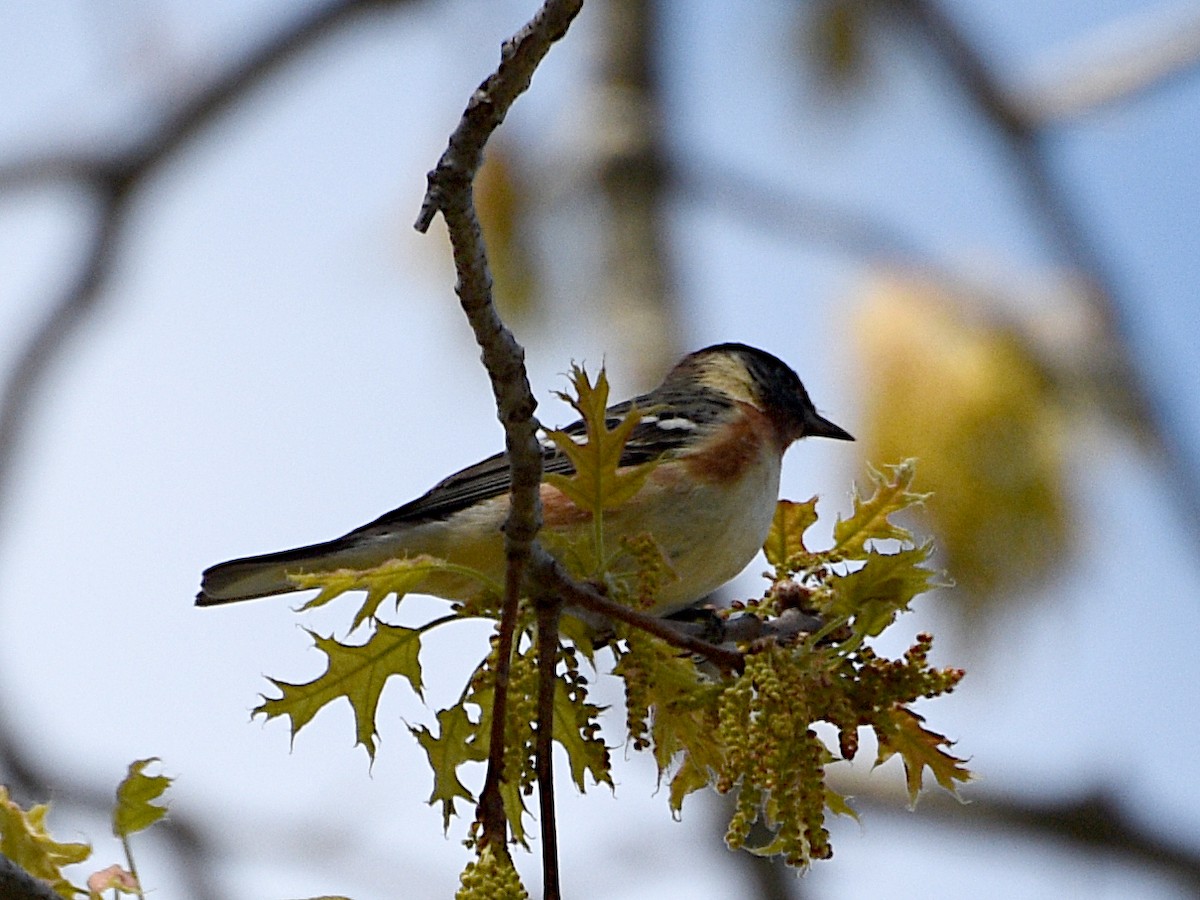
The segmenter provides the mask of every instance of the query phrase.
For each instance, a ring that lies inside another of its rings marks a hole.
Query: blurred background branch
[[[122,254],[127,223],[142,192],[160,168],[210,124],[281,67],[366,12],[403,4],[408,0],[336,0],[314,6],[250,50],[209,83],[198,88],[176,109],[167,112],[145,137],[128,146],[85,152],[74,149],[53,150],[0,164],[0,194],[37,190],[66,181],[92,196],[93,203],[91,232],[77,262],[75,274],[56,297],[47,298],[45,315],[22,344],[0,387],[0,539],[7,521],[10,491],[17,472],[23,435],[29,427],[50,373],[105,297],[108,281]],[[9,705],[0,698],[0,777],[22,803],[43,802],[53,795],[57,807],[81,807],[106,816],[114,801],[112,790],[98,787],[60,765],[49,769],[41,755],[31,747],[21,725],[8,713]],[[214,843],[206,827],[178,808],[159,832],[176,856],[191,896],[197,900],[217,900],[225,895],[211,871]]]
[[[1200,534],[1200,473],[1182,433],[1182,424],[1174,419],[1159,392],[1152,389],[1137,358],[1129,314],[1104,253],[1099,250],[1077,207],[1077,203],[1055,172],[1046,144],[1045,117],[1002,84],[982,51],[972,42],[942,5],[932,0],[871,0],[909,26],[947,68],[961,89],[963,97],[994,130],[995,135],[1009,153],[1012,174],[1019,181],[1052,246],[1056,246],[1064,263],[1086,281],[1081,296],[1087,302],[1103,342],[1091,351],[1105,383],[1093,394],[1116,423],[1125,425],[1149,443],[1172,484],[1171,495],[1195,531]],[[1170,61],[1141,74],[1140,87],[1146,87],[1152,77],[1160,79],[1200,60],[1197,35],[1187,40],[1186,31],[1177,33],[1184,45],[1168,54]],[[1122,47],[1119,59],[1127,60],[1139,52],[1147,59],[1145,44]],[[1200,27],[1193,19],[1188,30]]]
[[[548,299],[530,308],[531,358],[551,373],[561,371],[566,359],[607,350],[630,357],[631,380],[653,381],[680,352],[710,339],[774,340],[781,355],[793,361],[804,377],[843,386],[844,399],[858,395],[868,431],[885,431],[871,423],[878,412],[900,413],[904,433],[874,444],[899,453],[921,448],[921,475],[937,472],[936,453],[950,448],[977,465],[953,487],[939,487],[938,501],[962,500],[961,520],[947,514],[934,524],[947,531],[947,521],[973,531],[973,545],[956,551],[954,534],[936,536],[960,588],[951,595],[960,607],[971,605],[970,595],[1009,591],[1032,599],[1016,619],[1034,635],[1055,635],[1053,672],[1038,683],[1038,709],[1066,677],[1061,670],[1081,668],[1085,659],[1098,659],[1097,672],[1117,669],[1112,657],[1132,653],[1135,635],[1121,634],[1113,641],[1109,623],[1101,646],[1084,644],[1091,618],[1105,619],[1091,604],[1068,625],[1043,618],[1068,589],[1062,585],[1070,536],[1079,554],[1081,541],[1101,541],[1084,569],[1082,592],[1097,602],[1116,595],[1125,610],[1137,603],[1139,620],[1157,623],[1142,629],[1154,652],[1118,674],[1126,683],[1137,677],[1139,695],[1175,699],[1195,684],[1186,675],[1186,648],[1163,649],[1162,634],[1186,633],[1195,592],[1185,583],[1155,581],[1163,560],[1144,563],[1135,538],[1144,532],[1146,544],[1170,544],[1152,526],[1158,511],[1150,508],[1137,517],[1113,500],[1102,511],[1123,519],[1098,532],[1107,523],[1079,522],[1095,510],[1079,511],[1078,482],[1104,478],[1106,471],[1059,448],[1056,455],[1047,451],[1048,435],[1063,443],[1080,442],[1076,421],[1060,417],[1057,407],[1074,404],[1099,411],[1115,434],[1141,434],[1167,473],[1164,495],[1184,513],[1193,558],[1200,505],[1195,448],[1188,445],[1190,384],[1157,387],[1147,363],[1160,354],[1143,335],[1145,324],[1168,308],[1148,288],[1134,284],[1121,253],[1130,253],[1092,210],[1089,180],[1101,177],[1063,158],[1060,143],[1070,128],[1138,103],[1190,87],[1200,49],[1200,19],[1192,8],[1133,12],[1040,57],[1052,62],[1033,73],[984,32],[967,27],[969,15],[986,15],[968,6],[919,0],[832,0],[793,5],[798,14],[828,11],[824,27],[811,29],[804,52],[851,60],[873,51],[882,60],[901,43],[948,74],[963,118],[985,123],[987,135],[1002,152],[1004,164],[980,203],[990,204],[1005,192],[1004,177],[1019,187],[1029,215],[1017,228],[1039,232],[1070,286],[1060,291],[1029,291],[1026,274],[1009,267],[991,284],[948,249],[958,245],[933,228],[919,229],[907,215],[913,196],[882,203],[888,185],[876,188],[878,195],[855,196],[848,186],[870,179],[872,169],[925,136],[885,130],[889,141],[860,161],[866,164],[841,183],[824,184],[820,170],[858,152],[853,127],[835,132],[823,162],[804,167],[820,154],[799,146],[819,129],[818,116],[807,106],[796,116],[795,97],[785,90],[796,60],[777,53],[770,30],[750,45],[739,29],[781,16],[779,5],[751,4],[711,27],[720,32],[714,74],[691,61],[704,31],[693,30],[676,7],[647,0],[593,0],[584,12],[575,41],[593,40],[592,55],[564,53],[565,60],[585,58],[584,72],[547,67],[536,84],[547,95],[567,96],[559,108],[530,98],[534,111],[505,130],[504,152],[490,154],[495,200],[479,203],[499,282],[506,278],[517,294],[543,292]],[[429,79],[402,84],[405,102],[434,93],[434,83],[449,82],[470,51],[460,49],[466,36],[483,29],[489,50],[513,29],[503,15],[524,22],[534,4],[516,2],[478,7],[465,4],[367,1],[309,4],[257,45],[234,54],[213,79],[200,84],[141,133],[99,149],[83,149],[67,140],[44,152],[12,154],[12,161],[0,164],[0,197],[26,196],[65,185],[88,199],[87,239],[64,285],[37,307],[37,320],[24,341],[11,341],[10,363],[0,393],[0,520],[6,543],[15,523],[12,496],[31,466],[21,451],[28,445],[30,426],[49,399],[52,376],[83,342],[85,327],[103,306],[120,302],[113,275],[132,262],[130,235],[156,199],[149,185],[212,124],[243,103],[266,81],[311,62],[316,48],[345,54],[341,66],[364,45],[336,41],[355,23],[383,26],[388,10],[405,8],[429,17],[441,29],[428,45],[387,50],[390,57],[414,51],[416,69]],[[318,482],[340,483],[334,476],[347,468],[373,491],[395,470],[420,470],[422,451],[437,457],[431,469],[443,471],[441,426],[451,424],[454,384],[467,378],[461,366],[438,366],[463,354],[456,333],[439,345],[420,313],[420,288],[409,280],[378,288],[388,307],[403,307],[404,320],[383,349],[372,348],[371,335],[356,334],[352,348],[317,343],[306,359],[320,354],[371,359],[371,377],[337,371],[342,394],[313,396],[293,357],[304,355],[275,333],[282,327],[280,308],[298,316],[303,312],[290,300],[261,299],[265,317],[250,352],[265,357],[281,348],[286,358],[277,370],[303,395],[304,415],[345,405],[358,443],[387,447],[385,460],[366,462],[357,457],[331,465],[329,447],[323,448],[328,472],[309,460],[302,493],[313,509],[333,501],[317,498]],[[1152,832],[1139,827],[1135,800],[1148,789],[1130,781],[1123,796],[1087,793],[1087,784],[1066,784],[1061,793],[1023,800],[1019,790],[1005,791],[1005,775],[988,778],[988,792],[968,789],[975,802],[963,807],[926,797],[918,814],[945,822],[954,836],[989,834],[993,828],[1025,838],[1051,835],[1083,854],[1102,847],[1104,856],[1128,859],[1148,872],[1165,871],[1188,891],[1196,889],[1196,850],[1184,812],[1162,813],[1163,827]],[[54,799],[56,806],[106,813],[112,790],[97,786],[68,753],[45,754],[33,742],[37,729],[19,720],[17,675],[10,671],[0,698],[0,773],[22,800]],[[229,856],[243,873],[259,853],[256,841],[331,843],[336,830],[328,822],[281,837],[253,813],[235,851],[221,845],[223,834],[182,807],[175,809],[169,839],[180,849],[188,895],[200,898],[230,896]],[[29,578],[40,585],[50,580],[64,581],[83,603],[104,603],[109,580],[127,593],[131,568],[146,569],[148,561],[108,560],[99,580],[96,567],[77,568],[59,535],[49,534],[55,560]],[[737,878],[756,881],[760,897],[816,894],[853,870],[836,861],[800,883],[755,860],[735,856],[730,861],[751,869]],[[528,164],[539,155],[575,186],[558,194],[591,202],[571,225],[570,236],[587,235],[594,219],[603,219],[597,241],[565,239],[561,211],[549,227],[538,222],[546,213],[544,171]],[[836,284],[811,277],[808,250],[834,256],[858,278],[864,270],[873,283],[861,316],[848,324],[837,321],[838,311],[850,305]],[[961,693],[962,703],[983,705],[990,724],[998,697],[1003,697],[1034,651],[1013,652],[1009,635],[992,654],[1006,668],[977,688],[970,677]],[[600,260],[587,284],[592,294],[546,291],[544,282],[590,253]],[[883,359],[862,367],[880,372],[878,382],[854,383],[855,368],[838,360],[851,338],[883,346]],[[152,678],[174,667],[208,690],[217,663],[205,653],[199,662],[188,663],[176,648],[166,650]],[[935,219],[941,213],[940,200],[959,186],[961,157],[950,156],[926,195]],[[1186,103],[1176,93],[1163,100],[1180,151],[1194,140]],[[246,661],[231,650],[220,667],[244,666],[255,676],[267,665],[258,658],[268,630],[251,627]],[[237,489],[220,483],[227,475],[188,472],[222,513]],[[104,528],[148,533],[162,527],[141,510],[122,522],[116,508],[105,510]],[[1191,253],[1185,236],[1196,233],[1193,220],[1164,224],[1162,237],[1181,258]],[[743,114],[751,108],[770,108],[769,127],[792,136],[782,151],[765,151],[775,134],[752,131],[757,119]],[[727,89],[734,112],[697,125],[699,103]],[[1086,728],[1077,706],[1098,690],[1082,675],[1081,695],[1068,702],[1073,720],[1053,723],[1062,733]],[[338,305],[306,328],[329,331],[334,320],[354,321],[355,303],[345,301],[338,286]],[[1055,735],[1030,729],[1024,741],[1039,764],[1055,752]],[[382,436],[368,430],[381,417],[410,425],[398,466],[395,429]],[[355,128],[398,117],[397,109],[363,102]],[[565,323],[562,345],[548,348],[549,338],[537,328],[558,311]],[[804,457],[805,491],[821,487],[835,500],[837,478],[823,483],[807,465],[816,455]],[[579,131],[569,147],[586,149],[565,163],[553,140],[559,131]],[[771,62],[771,76],[748,89],[736,72]],[[353,95],[340,84],[334,101],[342,107],[369,95],[372,84],[364,78]],[[870,807],[870,815],[899,805],[866,789],[853,791]],[[155,508],[187,542],[189,513]],[[388,332],[391,321],[376,307],[364,315],[371,331]],[[786,299],[773,307],[753,293],[762,289],[763,270],[776,280],[765,289]],[[698,296],[711,280],[719,285],[720,306],[704,307]],[[539,259],[526,239],[541,227],[552,232]],[[1012,461],[1053,458],[1036,471],[1013,474]],[[411,359],[415,371],[386,369],[378,360],[386,356]],[[989,740],[982,730],[962,734],[969,754]],[[638,813],[625,813],[635,788],[622,792],[622,836]],[[1194,172],[1173,172],[1185,201],[1193,187]],[[1043,329],[1045,317],[1073,318],[1078,328]],[[1095,750],[1096,764],[1120,765],[1110,745]],[[297,850],[280,868],[296,869],[316,854]],[[631,837],[624,851],[636,866],[645,842]],[[396,181],[419,188],[422,170],[400,171]],[[378,855],[391,875],[396,867],[395,842]],[[1120,723],[1165,744],[1169,736],[1149,731],[1152,725]],[[904,379],[920,374],[933,388],[920,395]],[[1002,472],[990,495],[979,492],[981,477]],[[573,892],[595,887],[606,873],[590,872]],[[788,253],[779,277],[763,260]],[[290,414],[265,404],[270,427]],[[363,29],[379,41],[397,39],[379,26]],[[423,485],[388,481],[385,491],[418,489]],[[1179,792],[1186,802],[1190,771],[1179,772]],[[1019,293],[1027,306],[1018,314],[1005,302]],[[273,461],[278,450],[255,446],[252,454]],[[335,864],[354,870],[353,852],[347,849]],[[335,155],[330,168],[348,173],[354,166]],[[241,372],[237,395],[258,388]],[[662,860],[658,858],[642,867],[648,884]],[[189,586],[196,575],[193,559],[179,578]],[[1028,692],[1015,701],[1029,715],[1035,715]],[[389,185],[373,183],[362,195],[385,195]],[[379,209],[366,206],[354,214],[369,223]],[[294,148],[285,145],[272,157],[282,166]],[[836,109],[839,120],[851,118],[844,95]],[[187,604],[187,586],[171,594],[183,609]],[[272,757],[270,772],[284,782],[283,766]],[[407,131],[417,131],[420,112],[403,121]],[[127,686],[119,701],[137,706],[137,698]],[[167,631],[151,640],[170,648],[173,635]],[[48,613],[56,628],[69,618],[57,610]],[[505,253],[493,252],[507,243],[512,250],[502,279]],[[192,353],[211,356],[212,346],[201,342]],[[951,410],[961,410],[961,420],[939,423]],[[175,402],[194,416],[191,396]],[[1004,506],[1005,498],[1032,497],[1027,503]],[[291,509],[271,511],[281,521],[295,516]],[[1162,599],[1178,598],[1178,607],[1154,607]],[[974,436],[960,447],[946,447],[957,437]],[[181,618],[173,632],[198,627]],[[572,894],[570,862],[564,876],[567,894]],[[388,763],[384,761],[374,776],[383,784]],[[1186,744],[1186,722],[1173,729]],[[256,773],[249,765],[246,773],[228,773],[254,780]],[[1114,548],[1114,531],[1130,544]],[[478,75],[462,75],[463,83],[478,84]],[[1169,764],[1156,759],[1146,765],[1165,770]],[[870,457],[876,463],[893,461],[883,453]],[[86,490],[103,498],[104,484]],[[908,346],[908,355],[894,355],[898,344]],[[203,464],[218,472],[216,461],[206,457]],[[11,614],[14,600],[5,596],[5,611]],[[192,765],[207,765],[203,750]],[[354,198],[339,194],[338,200],[352,206]],[[423,391],[438,395],[426,406]],[[1091,783],[1110,783],[1091,772]],[[305,94],[305,106],[322,102]],[[715,7],[694,20],[717,15]],[[287,761],[299,768],[299,752]],[[500,217],[488,220],[489,205]],[[365,407],[351,406],[363,395]],[[729,335],[730,321],[741,331]],[[1065,770],[1077,771],[1073,757]],[[987,766],[986,748],[979,758]],[[289,807],[280,816],[296,815]]]

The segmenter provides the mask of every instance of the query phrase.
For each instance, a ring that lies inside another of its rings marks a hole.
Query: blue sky
[[[448,897],[465,858],[459,821],[443,839],[424,760],[403,723],[430,715],[399,683],[381,705],[382,749],[372,769],[353,743],[349,708],[325,710],[290,746],[286,725],[247,721],[268,676],[301,681],[322,665],[285,600],[200,611],[191,606],[201,568],[221,559],[335,536],[413,497],[444,475],[497,449],[501,438],[437,227],[425,238],[411,232],[425,180],[464,104],[532,3],[462,0],[364,20],[270,78],[163,170],[138,204],[126,248],[99,310],[53,372],[25,439],[0,534],[0,697],[50,764],[114,785],[132,758],[162,756],[178,807],[217,822],[228,897],[386,896],[398,877],[419,897]],[[1084,421],[1071,441],[1081,549],[1056,580],[994,623],[981,652],[929,607],[903,626],[939,632],[938,661],[971,669],[959,693],[926,709],[932,724],[954,736],[987,789],[1056,796],[1105,785],[1139,817],[1194,847],[1200,840],[1200,798],[1193,767],[1200,663],[1190,649],[1200,624],[1200,553],[1155,466],[1128,441]],[[889,223],[946,266],[1004,282],[1054,277],[1056,265],[986,128],[964,112],[941,71],[903,41],[889,40],[868,91],[848,106],[818,108],[802,69],[785,72],[794,4],[666,4],[664,74],[672,150]],[[1051,158],[1126,300],[1141,362],[1200,460],[1195,287],[1200,281],[1200,78],[1189,76],[1054,132]],[[0,159],[58,144],[116,142],[295,8],[274,2],[128,2],[99,9],[63,1],[0,10],[0,82],[10,86],[0,121]],[[670,246],[683,300],[684,345],[743,339],[793,362],[824,412],[853,431],[858,413],[852,313],[874,273],[860,260],[765,230],[704,196],[673,201]],[[809,875],[820,896],[939,896],[1016,897],[1182,897],[1174,885],[1106,860],[1073,857],[1041,844],[963,837],[902,817],[871,815],[834,833],[836,858]],[[564,887],[569,895],[737,897],[738,869],[722,863],[705,800],[672,823],[646,758],[619,762],[617,795],[560,793]],[[6,363],[80,248],[86,205],[67,189],[0,196],[0,354]],[[555,224],[550,322],[522,332],[544,421],[565,422],[567,413],[552,397],[571,361],[607,362],[617,395],[634,390],[618,330],[587,318],[589,222],[569,208]],[[953,12],[1014,82],[1076,39],[1143,9],[1145,3],[954,3]],[[593,59],[594,5],[550,57],[505,127],[552,171],[568,170],[587,116],[579,102]],[[784,496],[822,495],[825,516],[845,508],[859,462],[833,441],[796,447],[785,462]],[[486,635],[466,629],[433,642],[425,661],[432,705],[452,699]],[[168,859],[150,842],[140,868],[162,896],[182,896]],[[66,839],[92,838],[102,865],[118,856],[103,822],[58,821]],[[312,612],[304,624],[325,632],[342,624],[343,610]],[[760,586],[753,563],[737,589]],[[439,606],[413,600],[414,617]],[[873,777],[900,782],[890,765]]]

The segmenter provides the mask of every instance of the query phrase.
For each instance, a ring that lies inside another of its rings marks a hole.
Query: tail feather
[[[215,565],[203,571],[201,589],[195,600],[197,606],[212,606],[270,596],[300,590],[288,577],[300,573],[328,571],[347,565],[345,554],[355,548],[344,539],[262,555],[237,559]]]

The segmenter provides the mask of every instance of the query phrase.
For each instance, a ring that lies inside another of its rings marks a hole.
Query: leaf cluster
[[[82,895],[98,900],[102,892],[107,890],[143,896],[129,850],[128,837],[148,828],[167,815],[167,808],[157,802],[173,781],[164,775],[148,775],[145,770],[158,760],[152,757],[131,763],[126,778],[118,785],[112,816],[112,833],[125,844],[129,871],[115,864],[89,877],[86,889],[73,884],[62,871],[65,866],[83,863],[91,857],[92,847],[85,843],[63,843],[52,838],[45,823],[50,807],[46,804],[35,805],[25,810],[10,798],[5,787],[0,786],[0,854],[34,878],[46,883],[61,897],[72,898]]]
[[[816,520],[816,502],[780,502],[765,550],[774,574],[764,597],[742,605],[737,614],[772,620],[795,607],[824,624],[817,632],[764,639],[744,648],[745,672],[720,673],[639,628],[617,623],[608,647],[615,661],[611,672],[625,683],[627,738],[634,748],[652,752],[676,813],[689,793],[709,786],[738,796],[727,839],[732,847],[747,847],[753,823],[766,824],[773,838],[756,849],[800,866],[831,853],[824,823],[825,810],[849,814],[849,805],[825,786],[824,767],[857,751],[859,728],[872,728],[879,742],[878,762],[900,755],[914,800],[928,768],[948,790],[969,776],[944,737],[926,729],[910,703],[951,691],[963,673],[929,667],[930,637],[922,635],[901,661],[877,658],[868,645],[920,594],[939,583],[927,564],[931,552],[891,518],[924,497],[911,491],[912,462],[871,474],[871,495],[855,497],[852,515],[835,524],[833,546],[817,552],[806,547],[805,533]],[[393,561],[374,569],[305,576],[305,585],[322,588],[308,609],[350,590],[367,590],[367,598],[352,619],[350,634],[365,626],[366,638],[354,643],[309,632],[328,662],[324,673],[299,685],[272,679],[279,696],[265,697],[255,713],[289,719],[293,738],[325,705],[345,699],[354,709],[356,738],[373,761],[378,742],[377,711],[383,687],[397,675],[422,697],[421,641],[431,630],[465,618],[499,618],[499,604],[491,600],[452,605],[449,614],[414,628],[391,624],[380,615],[386,597],[401,598],[448,564],[424,557]],[[533,603],[521,600],[507,679],[507,712],[501,725],[492,722],[499,646],[494,638],[455,703],[408,729],[425,752],[434,777],[429,804],[440,807],[446,829],[460,802],[477,802],[463,770],[488,759],[492,741],[501,734],[504,778],[499,792],[513,841],[527,846],[527,799],[536,785],[538,654]],[[575,474],[547,479],[592,519],[571,547],[550,546],[581,576],[601,586],[610,598],[635,608],[651,608],[657,587],[673,575],[651,535],[605,535],[605,514],[637,494],[654,464],[620,467],[622,449],[641,413],[635,409],[618,418],[606,415],[608,387],[603,371],[594,384],[576,367],[573,404],[583,417],[588,440],[582,443],[563,431],[549,435],[574,464]],[[612,783],[610,752],[599,733],[602,708],[589,701],[589,677],[597,668],[593,631],[569,615],[563,618],[553,690],[553,738],[564,750],[576,788]],[[480,855],[464,875],[459,896],[495,896],[477,886],[510,878],[511,860],[481,839],[478,818],[467,837]],[[813,726],[829,722],[840,735],[837,748],[826,747]]]
[[[964,673],[957,669],[933,669],[927,661],[933,638],[923,633],[900,661],[879,658],[866,642],[886,629],[917,595],[938,584],[937,574],[926,565],[931,551],[891,518],[925,497],[910,490],[915,468],[911,461],[871,475],[872,494],[855,497],[853,515],[835,524],[833,546],[821,551],[808,550],[803,535],[817,521],[815,498],[805,503],[780,502],[764,551],[774,570],[771,586],[762,599],[743,605],[736,614],[771,618],[795,607],[825,623],[819,631],[747,647],[743,674],[716,679],[649,635],[629,635],[615,673],[625,678],[630,737],[635,747],[653,749],[661,776],[669,780],[669,803],[677,813],[687,795],[706,786],[737,797],[727,837],[730,846],[783,857],[790,865],[801,865],[832,854],[825,822],[826,811],[853,815],[850,805],[826,785],[825,766],[857,755],[859,728],[871,728],[879,742],[877,765],[896,755],[904,762],[910,800],[915,802],[928,767],[940,785],[951,791],[970,776],[961,760],[948,753],[948,739],[924,727],[922,719],[908,707],[916,700],[951,692]],[[813,727],[820,722],[831,724],[838,734],[837,748],[830,748]],[[763,825],[771,839],[751,848],[752,828]]]

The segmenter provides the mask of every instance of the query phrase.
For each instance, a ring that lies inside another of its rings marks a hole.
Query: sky
[[[292,743],[285,723],[249,719],[269,676],[300,682],[322,669],[301,624],[325,633],[342,625],[345,606],[295,617],[286,598],[204,611],[191,606],[201,569],[219,560],[334,537],[396,506],[501,445],[489,388],[456,299],[442,231],[411,232],[426,178],[473,87],[496,65],[499,44],[532,12],[533,3],[456,0],[364,19],[274,74],[163,169],[135,207],[130,236],[100,307],[54,369],[27,430],[0,525],[0,699],[48,766],[114,786],[134,758],[161,756],[176,807],[211,824],[228,866],[218,874],[227,897],[390,896],[399,878],[413,897],[449,897],[466,857],[461,819],[443,836],[424,757],[404,726],[432,715],[402,684],[389,685],[380,710],[382,746],[374,765],[354,746],[349,707],[324,710]],[[1110,788],[1141,822],[1193,847],[1200,843],[1200,782],[1194,776],[1200,662],[1189,649],[1200,625],[1200,552],[1159,471],[1131,442],[1085,423],[1072,436],[1071,475],[1081,547],[1055,580],[995,620],[980,647],[931,604],[905,621],[893,653],[923,627],[939,634],[934,662],[970,668],[961,690],[921,711],[958,744],[985,788],[1039,797]],[[825,104],[801,69],[779,77],[795,39],[791,2],[665,4],[663,73],[671,150],[888,223],[946,266],[999,281],[1053,277],[1056,265],[984,124],[970,117],[938,67],[898,39],[886,41],[869,89],[848,104]],[[1189,72],[1159,89],[1051,133],[1051,158],[1119,287],[1150,382],[1200,461],[1195,284],[1200,283],[1200,76]],[[1,161],[51,147],[117,144],[296,10],[296,3],[127,1],[103,6],[55,0],[0,8]],[[670,254],[679,277],[685,346],[737,339],[772,351],[795,365],[822,411],[853,432],[858,422],[853,312],[874,275],[860,260],[777,232],[701,193],[672,201]],[[1178,885],[1122,864],[1009,837],[979,841],[902,816],[872,814],[834,830],[835,859],[806,875],[814,896],[974,897],[1180,897]],[[617,793],[559,791],[564,888],[569,897],[737,897],[741,869],[726,864],[706,798],[672,821],[649,760],[617,750]],[[6,365],[68,271],[87,231],[86,198],[61,188],[0,196],[0,365]],[[566,263],[594,238],[587,222],[565,214],[549,253],[550,320],[520,330],[543,422],[564,423],[569,414],[552,396],[572,361],[607,362],[615,396],[635,390],[616,328],[580,327],[589,263]],[[955,16],[1015,82],[1085,36],[1148,8],[1140,2],[970,2],[952,4]],[[595,3],[550,56],[504,126],[552,176],[570,168],[587,115],[579,100],[594,62]],[[784,465],[783,496],[822,495],[823,515],[844,511],[861,462],[835,441],[794,447]],[[487,635],[466,625],[431,642],[425,657],[430,708],[452,701]],[[138,867],[163,898],[185,895],[168,857],[150,836]],[[120,857],[103,821],[55,818],[64,839],[92,839],[100,867]],[[751,565],[734,590],[756,592],[762,563]],[[438,603],[412,598],[405,614],[434,615]],[[619,705],[616,685],[601,679],[596,696]],[[535,886],[536,856],[518,862]],[[890,765],[870,777],[901,781]]]

